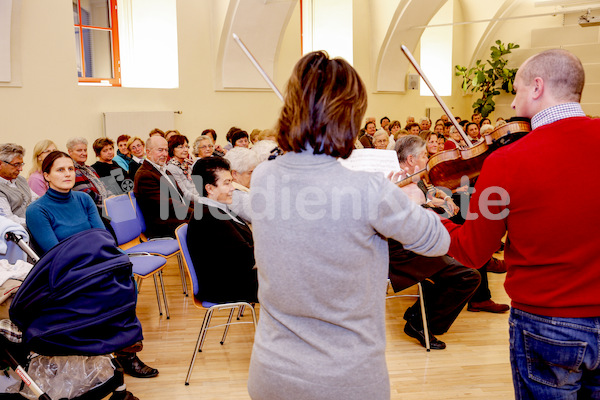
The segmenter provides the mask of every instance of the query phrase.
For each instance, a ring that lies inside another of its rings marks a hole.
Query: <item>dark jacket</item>
[[[174,177],[167,170],[167,172],[175,186],[171,185],[167,183],[165,188],[169,188],[169,192],[165,191],[161,197],[161,179],[163,176],[153,165],[146,161],[144,161],[136,173],[134,181],[134,191],[137,201],[146,223],[146,230],[145,234],[149,237],[174,237],[174,230],[181,224],[186,222],[193,212],[193,204],[189,205],[183,202],[183,198],[182,193],[177,184]],[[160,215],[162,210],[165,215]],[[161,211],[161,202],[163,208]]]
[[[199,290],[196,297],[200,300],[218,303],[239,301],[256,302],[258,286],[254,255],[254,246],[251,229],[245,224],[234,221],[218,208],[202,205],[202,215],[200,219],[192,218],[189,223],[187,239],[191,258],[198,278]]]

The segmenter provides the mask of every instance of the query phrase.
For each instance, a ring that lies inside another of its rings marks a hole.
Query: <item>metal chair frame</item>
[[[122,249],[130,258],[133,265],[133,271],[136,278],[138,294],[140,292],[143,279],[153,276],[159,312],[160,317],[163,314],[159,291],[159,283],[161,288],[165,310],[166,318],[170,319],[168,304],[164,282],[162,272],[166,264],[166,257],[159,254],[155,254],[145,251],[140,251],[136,250],[136,245],[128,247],[123,247],[132,242],[125,243],[117,243],[118,247]],[[136,257],[148,257],[161,258],[163,262],[161,266],[157,268],[145,275],[135,272],[136,268]],[[109,217],[111,216],[111,203],[122,196],[126,196],[130,205],[131,205],[128,194],[122,194],[104,200],[104,209]],[[113,221],[110,222],[114,229]],[[158,274],[159,281],[157,281],[157,276]],[[135,216],[132,219],[137,220]],[[115,235],[118,235],[115,230]]]
[[[145,242],[149,242],[163,240],[175,241],[175,239],[169,237],[161,238],[147,238],[144,233],[145,229],[145,221],[143,215],[140,210],[134,194],[131,190],[128,195],[136,217],[140,225],[141,232],[139,238],[141,243]],[[181,279],[182,285],[183,294],[187,297],[189,294],[186,281],[181,252],[180,250],[171,254],[162,254],[149,252],[152,254],[162,256],[166,258],[169,258],[174,255],[177,256],[178,265]]]
[[[205,311],[205,313],[186,378],[185,385],[189,385],[192,372],[197,355],[202,349],[206,336],[208,330],[221,327],[225,327],[220,344],[223,345],[226,339],[228,331],[230,326],[236,324],[253,324],[255,329],[257,324],[256,314],[253,306],[247,302],[235,302],[218,304],[200,300],[193,296],[194,306]],[[192,274],[192,269],[194,274],[198,279],[190,257],[187,245],[187,223],[179,226],[175,232],[181,251],[185,271],[187,274],[190,282],[191,292],[195,294],[194,281]],[[212,326],[210,324],[212,317],[214,313],[222,310],[230,310],[228,318],[226,323]],[[231,321],[237,308],[238,311],[237,320],[240,320],[247,307],[251,312],[252,321]]]
[[[420,282],[416,284],[418,288],[418,294],[399,294],[387,295],[387,291],[388,293],[391,287],[392,290],[391,282],[388,278],[387,282],[386,299],[398,298],[405,297],[417,297],[419,298],[421,313],[422,321],[424,329],[424,333],[426,345],[426,350],[428,353],[431,349],[430,348],[429,331],[428,326],[425,306],[422,286]]]

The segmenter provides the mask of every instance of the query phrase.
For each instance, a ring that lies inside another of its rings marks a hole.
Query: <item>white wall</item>
[[[213,79],[215,75],[215,34],[213,20],[213,0],[177,0],[179,76],[180,87],[176,89],[147,89],[77,86],[71,3],[62,1],[28,0],[22,2],[19,56],[22,87],[0,87],[0,142],[14,141],[23,145],[27,148],[26,162],[29,162],[34,143],[45,138],[53,139],[62,150],[68,137],[85,136],[90,142],[103,134],[102,113],[114,111],[157,111],[180,110],[184,113],[175,117],[176,128],[192,140],[205,128],[215,128],[219,135],[219,142],[223,143],[226,132],[233,124],[247,130],[272,127],[276,121],[282,103],[272,92],[255,92],[215,91]],[[431,97],[421,97],[417,91],[402,93],[375,93],[373,82],[373,34],[370,1],[354,0],[354,65],[369,89],[369,105],[366,113],[380,119],[384,114],[403,123],[407,115],[423,116],[426,108],[440,110],[437,102]],[[292,68],[301,55],[300,24],[300,8],[298,3],[281,40],[281,47],[275,64],[274,81],[282,91]],[[453,64],[468,64],[472,56],[470,49],[478,48],[478,39],[470,34],[473,28],[455,27]],[[490,37],[506,41],[517,41],[531,34],[526,22],[508,24]],[[473,96],[463,96],[458,90],[453,89],[453,96],[444,98],[455,114],[464,118],[470,116]],[[463,1],[456,0],[455,17],[459,18],[464,11]],[[509,112],[510,101],[503,101],[501,112]],[[414,56],[419,59],[418,47]],[[455,89],[459,85],[455,78]]]

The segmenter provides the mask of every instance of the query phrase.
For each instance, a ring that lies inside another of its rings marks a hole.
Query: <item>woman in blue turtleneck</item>
[[[44,160],[42,166],[42,172],[44,179],[49,183],[49,188],[46,194],[30,205],[26,211],[26,223],[34,242],[40,251],[45,253],[62,240],[76,233],[93,228],[104,228],[104,225],[98,213],[96,205],[89,195],[85,193],[71,190],[75,183],[75,171],[73,161],[69,155],[60,151],[53,151]]]
[[[53,151],[44,160],[42,164],[42,172],[44,179],[49,183],[49,188],[45,194],[29,206],[26,211],[26,223],[33,240],[40,250],[45,253],[62,240],[72,235],[85,230],[95,228],[105,228],[95,203],[87,193],[71,190],[75,183],[75,173],[74,162],[68,154],[60,151]],[[135,377],[150,378],[158,375],[158,370],[148,366],[139,359],[137,353],[141,348],[141,341],[127,348],[115,353],[117,359],[121,364],[126,373]]]

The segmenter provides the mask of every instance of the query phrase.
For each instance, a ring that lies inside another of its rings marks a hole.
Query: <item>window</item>
[[[302,50],[304,54],[312,51],[321,50],[326,50],[330,57],[341,57],[351,64],[353,63],[353,4],[352,0],[301,0]]]
[[[100,84],[114,86],[121,86],[117,14],[117,0],[72,0],[74,21],[75,41],[77,52],[77,68],[78,78],[80,83]]]
[[[447,24],[444,26],[430,27],[425,29],[420,42],[420,61],[423,71],[437,92],[441,96],[450,96],[452,92],[452,78],[453,74],[452,57],[452,53],[453,29],[452,25],[453,19],[453,2],[450,1],[443,5],[434,17],[430,20],[429,25],[438,25]],[[434,96],[421,78],[420,92],[421,96]]]

